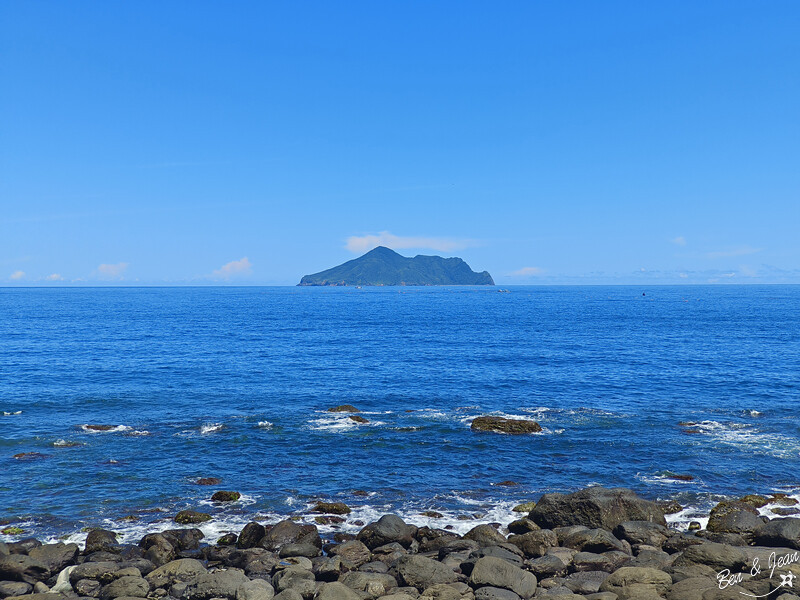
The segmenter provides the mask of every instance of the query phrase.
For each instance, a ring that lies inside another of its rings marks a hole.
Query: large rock
[[[662,511],[655,503],[642,499],[631,490],[624,488],[612,488],[592,487],[570,494],[544,494],[528,517],[544,529],[574,525],[581,525],[591,528],[602,528],[610,531],[623,522],[628,521],[648,521],[667,526]]]
[[[662,600],[672,584],[672,578],[665,572],[654,569],[642,567],[622,567],[610,575],[600,586],[600,590],[617,594],[619,600]]]
[[[30,593],[33,588],[32,584],[20,581],[0,581],[0,598],[5,598],[11,596],[19,596]]]
[[[275,575],[273,579],[273,584],[278,593],[288,589],[297,589],[302,587],[298,582],[305,581],[314,582],[315,576],[313,572],[300,566],[291,566],[282,570]]]
[[[115,578],[115,574],[123,568],[118,562],[103,561],[101,562],[86,562],[75,567],[69,575],[70,581],[73,585],[82,580],[94,580],[105,584],[110,582]]]
[[[416,532],[417,528],[407,524],[398,516],[393,514],[389,514],[381,517],[377,522],[369,524],[360,531],[357,536],[358,540],[365,544],[368,548],[373,549],[391,543],[396,542],[405,547],[409,547],[414,540],[413,536]]]
[[[511,564],[504,560],[492,557],[484,557],[477,560],[470,576],[470,583],[477,588],[487,586],[500,588],[509,590],[520,596],[523,600],[527,600],[533,596],[536,591],[537,579],[533,574]]]
[[[64,567],[75,564],[79,551],[77,544],[72,543],[68,544],[60,543],[48,544],[32,549],[27,556],[46,565],[51,575],[59,573]]]
[[[157,566],[163,565],[175,559],[176,555],[176,549],[167,536],[160,533],[150,534],[143,537],[138,545],[145,551],[145,558]]]
[[[401,579],[401,583],[421,591],[433,585],[455,582],[457,577],[454,571],[438,561],[419,555],[406,555],[399,559],[397,566],[397,571]]]
[[[785,547],[789,548],[800,549],[800,519],[788,517],[789,518],[777,518],[772,520],[755,530],[754,535],[755,544],[759,545],[774,547]]]
[[[310,526],[313,530],[302,526],[290,520],[283,520],[268,529],[260,542],[260,546],[270,550],[278,550],[283,545],[302,541],[308,537],[314,537],[312,533],[316,533],[316,527]],[[316,541],[320,537],[316,534]]]
[[[566,537],[562,544],[563,546],[586,552],[601,553],[614,550],[628,552],[629,548],[627,547],[611,533],[604,529],[589,529],[576,532]]]
[[[704,565],[717,571],[728,569],[732,572],[739,572],[747,563],[747,554],[738,547],[712,542],[707,542],[702,544],[689,547],[672,563],[676,567],[692,564]]]
[[[694,577],[681,580],[672,585],[666,597],[667,600],[703,600],[704,593],[708,590],[718,589],[718,584],[716,580],[705,577]],[[746,596],[740,599],[745,600]]]
[[[32,584],[47,578],[49,574],[49,570],[47,565],[27,555],[21,554],[9,554],[11,555],[0,556],[0,580],[20,581]]]
[[[256,547],[264,537],[266,532],[265,527],[256,522],[247,523],[239,535],[236,544],[239,549],[246,549]]]
[[[632,545],[640,545],[642,544],[661,548],[664,543],[670,536],[670,531],[662,525],[651,521],[625,521],[620,524],[613,530],[613,534],[619,539],[628,541]]]
[[[511,419],[489,416],[482,416],[474,419],[471,424],[472,431],[482,431],[511,434],[521,434],[538,433],[542,431],[541,427],[536,421],[521,419]]]
[[[153,588],[167,588],[176,582],[188,582],[207,572],[207,570],[199,560],[188,559],[179,559],[168,563],[151,571],[145,578]]]
[[[163,531],[161,534],[165,536],[177,551],[190,550],[194,550],[199,548],[200,542],[205,536],[201,530],[196,528],[182,528]]]
[[[116,549],[117,543],[117,534],[112,531],[101,529],[94,529],[88,533],[85,544],[85,553],[88,554],[101,551],[112,552]]]
[[[241,584],[237,590],[236,596],[236,600],[271,600],[275,594],[274,588],[270,583],[263,579],[253,579]]]
[[[542,556],[546,553],[548,548],[559,546],[557,534],[550,529],[540,529],[520,535],[513,535],[508,538],[508,542],[518,547],[524,554],[528,558],[537,558]]]
[[[351,571],[343,576],[340,580],[340,582],[356,592],[365,592],[367,596],[376,597],[383,596],[391,590],[397,587],[397,582],[394,577],[386,573],[378,573],[355,571]]]
[[[357,540],[351,540],[339,545],[331,547],[327,553],[331,556],[338,556],[341,560],[342,566],[349,570],[353,570],[370,561],[371,555],[370,551],[365,544]]]
[[[249,580],[242,571],[230,569],[232,570],[220,571],[212,573],[201,574],[187,586],[184,596],[190,600],[209,600],[212,598],[226,598],[229,600],[235,600],[238,588]]]
[[[145,598],[150,591],[150,587],[147,581],[143,577],[129,576],[123,576],[104,586],[100,592],[100,600],[112,600],[118,598]]]
[[[191,510],[182,510],[174,516],[174,521],[180,524],[197,524],[212,520],[211,514]]]
[[[491,546],[506,542],[507,540],[502,534],[489,524],[483,524],[475,527],[465,534],[463,535],[464,539],[472,540],[476,542],[481,546]]]

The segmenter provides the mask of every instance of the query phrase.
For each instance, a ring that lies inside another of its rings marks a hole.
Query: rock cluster
[[[337,533],[324,541],[315,526],[285,520],[275,524],[248,523],[238,534],[231,533],[208,545],[200,529],[186,528],[148,534],[136,545],[119,543],[113,531],[91,531],[82,550],[75,544],[42,544],[33,538],[0,546],[0,598],[19,600],[135,599],[166,600],[532,600],[542,599],[643,600],[721,600],[756,596],[782,600],[799,600],[793,585],[784,583],[800,575],[800,519],[782,518],[770,520],[753,515],[751,503],[741,502],[719,507],[710,528],[694,534],[667,529],[660,507],[625,489],[590,488],[570,495],[546,494],[526,516],[510,524],[508,536],[491,524],[481,524],[462,536],[446,530],[412,526],[395,515],[386,515],[355,534]],[[759,564],[763,567],[757,574],[752,566]]]

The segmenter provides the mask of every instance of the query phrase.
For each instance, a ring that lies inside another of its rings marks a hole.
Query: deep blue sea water
[[[177,288],[0,289],[0,519],[25,528],[26,535],[61,536],[96,524],[136,535],[155,524],[165,527],[178,509],[196,508],[216,515],[208,533],[234,530],[253,518],[271,520],[286,515],[305,515],[313,499],[341,500],[356,508],[343,528],[392,510],[415,522],[466,530],[475,523],[462,519],[511,520],[510,507],[549,491],[570,491],[592,484],[631,487],[650,498],[675,498],[701,512],[720,496],[781,491],[797,494],[800,483],[800,286],[670,287],[514,287],[502,294],[495,288]],[[471,432],[471,419],[486,414],[533,418],[545,428],[543,434],[515,436]],[[359,424],[325,409],[345,402],[357,406],[369,423]],[[215,489],[238,490],[244,499],[227,507],[207,502]],[[213,488],[195,485],[196,478],[214,476],[224,481]],[[81,427],[88,424],[114,425],[115,431],[93,433]],[[444,519],[421,517],[421,510],[438,510]],[[691,482],[669,480],[675,474],[694,476]],[[25,459],[13,455],[32,452],[47,456]]]

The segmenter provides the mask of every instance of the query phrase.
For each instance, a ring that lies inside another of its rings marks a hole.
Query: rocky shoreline
[[[397,600],[527,600],[536,599],[649,600],[717,600],[753,597],[786,600],[800,599],[800,530],[800,518],[767,518],[757,513],[768,499],[756,495],[720,503],[712,512],[706,529],[683,532],[666,527],[665,506],[641,498],[629,489],[593,487],[570,494],[544,494],[523,517],[503,527],[496,523],[481,523],[462,536],[448,530],[410,525],[396,515],[386,515],[355,533],[321,533],[315,525],[286,520],[269,524],[250,522],[240,531],[209,541],[198,528],[179,528],[145,535],[137,544],[120,544],[116,532],[100,529],[90,530],[83,548],[74,543],[43,544],[34,538],[0,544],[0,597],[24,600],[129,599],[171,600]],[[349,507],[340,503],[320,503],[317,510],[328,515],[345,514]]]

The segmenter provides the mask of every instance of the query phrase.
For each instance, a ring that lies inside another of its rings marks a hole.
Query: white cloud
[[[24,272],[20,270],[14,272],[10,275],[10,279],[13,280],[20,280],[24,278],[25,276],[25,272]]]
[[[536,276],[544,274],[544,269],[537,267],[525,267],[511,273],[510,272],[510,276],[524,277],[529,276]]]
[[[679,236],[677,237],[672,239],[671,242],[672,243],[678,246],[686,246],[687,242],[685,238],[683,236]]]
[[[63,277],[59,274],[57,273],[53,273],[45,278],[45,280],[50,281],[63,281]]]
[[[348,238],[345,246],[348,251],[355,253],[363,253],[373,249],[378,246],[385,246],[395,250],[400,249],[427,249],[444,252],[448,252],[466,248],[475,244],[469,240],[449,238],[395,236],[386,230],[377,234],[371,234],[360,236],[352,236]]]
[[[227,280],[233,277],[247,275],[251,273],[252,268],[252,264],[247,257],[243,257],[242,259],[229,262],[213,272],[211,277],[217,279],[222,279]]]
[[[101,279],[121,279],[129,265],[129,263],[122,262],[114,264],[100,264],[97,268],[97,272]]]
[[[682,272],[680,274],[679,272],[679,277],[683,279],[686,279],[690,276],[686,273]]]
[[[760,252],[764,249],[758,248],[753,248],[749,246],[743,246],[723,251],[709,252],[706,256],[711,259],[722,258],[728,258],[749,255]]]

